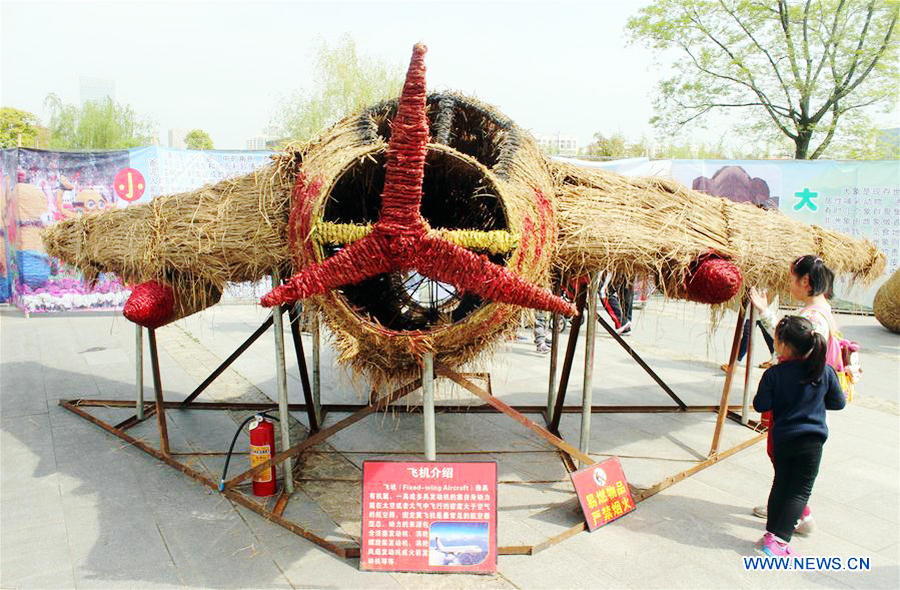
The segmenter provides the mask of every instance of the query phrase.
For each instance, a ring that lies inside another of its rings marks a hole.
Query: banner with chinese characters
[[[748,202],[764,207],[777,209],[791,218],[872,241],[887,256],[887,269],[881,280],[868,288],[857,287],[852,289],[843,284],[836,285],[836,297],[857,305],[870,306],[878,288],[900,265],[900,161],[780,161],[672,160],[671,174],[674,179],[689,187],[739,202]]]
[[[365,461],[363,465],[362,510],[362,525],[360,559],[360,569],[386,571],[491,573],[497,570],[497,462],[466,462],[462,463]]]
[[[571,477],[590,532],[634,510],[635,504],[618,458],[614,457],[572,473]]]
[[[3,150],[0,171],[0,196],[2,200],[2,252],[0,256],[0,301],[8,300],[28,313],[82,310],[115,310],[121,308],[130,293],[129,288],[114,275],[101,275],[95,284],[86,283],[80,273],[46,254],[41,238],[41,231],[59,221],[150,202],[155,196],[192,190],[201,186],[253,171],[269,162],[269,152],[197,151],[147,147],[134,149],[96,152],[61,152],[27,149]],[[256,284],[226,290],[226,294],[252,292],[253,296],[261,290]]]

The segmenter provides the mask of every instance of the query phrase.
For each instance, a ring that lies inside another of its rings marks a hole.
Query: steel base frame
[[[234,476],[226,482],[221,493],[230,500],[343,558],[359,558],[360,544],[341,544],[332,542],[282,516],[291,496],[283,491],[273,502],[269,499],[260,501],[247,493],[244,483],[255,474],[305,453],[347,427],[376,412],[393,409],[419,412],[421,407],[404,408],[391,405],[422,386],[422,379],[417,379],[377,398],[374,391],[369,404],[315,404],[310,392],[305,362],[296,324],[296,316],[292,313],[292,328],[306,404],[289,404],[288,410],[305,412],[310,420],[310,432],[306,439],[278,453],[268,461]],[[194,401],[197,395],[273,323],[270,318],[186,399],[180,402],[164,400],[159,371],[155,332],[150,329],[149,338],[155,397],[155,401],[136,408],[136,414],[116,424],[110,424],[89,413],[85,408],[135,408],[134,400],[71,399],[58,402],[62,407],[214,490],[219,490],[219,484],[203,473],[180,462],[176,457],[225,454],[219,451],[189,452],[173,452],[169,447],[165,410],[256,411],[277,409],[278,403],[210,402]],[[595,459],[566,442],[558,435],[558,424],[562,413],[583,413],[587,408],[565,405],[565,389],[573,359],[577,327],[573,326],[558,395],[552,405],[531,405],[509,406],[491,394],[489,373],[460,373],[440,363],[434,364],[434,376],[449,379],[485,402],[479,405],[436,406],[438,413],[502,413],[529,429],[557,449],[568,472],[575,471],[575,460],[588,464],[596,463]],[[621,338],[616,339],[660,385],[677,405],[671,406],[640,405],[630,406],[590,405],[590,413],[675,413],[716,412],[718,419],[709,456],[689,468],[642,489],[632,488],[635,502],[640,502],[731,455],[758,443],[766,434],[758,423],[744,419],[744,425],[758,434],[726,450],[718,451],[718,440],[725,417],[741,424],[740,406],[726,406],[731,380],[729,371],[720,406],[690,406],[683,403]],[[587,529],[583,522],[534,545],[500,546],[499,555],[533,555]],[[128,429],[156,415],[161,445],[157,448],[130,435]],[[740,312],[729,365],[734,365],[744,315]],[[325,416],[330,412],[351,414],[330,426],[323,427]],[[545,425],[539,425],[528,418],[525,414],[537,414],[543,417]],[[486,388],[479,387],[472,378],[485,381]],[[613,336],[618,336],[608,325],[604,325]]]
[[[61,399],[59,405],[86,420],[210,488],[217,491],[219,484],[205,474],[180,462],[176,457],[224,454],[224,452],[165,452],[130,435],[126,430],[140,421],[130,419],[126,426],[118,427],[92,415],[86,409],[91,407],[114,408],[133,408],[134,400]],[[355,558],[359,556],[359,545],[337,544],[325,539],[297,523],[282,517],[290,497],[282,493],[270,508],[271,502],[261,501],[236,486],[253,475],[250,470],[229,480],[222,494],[234,502],[255,512],[264,518],[298,535],[343,558]],[[351,415],[332,426],[311,435],[299,444],[273,458],[272,464],[279,464],[289,456],[295,456],[321,443],[334,434],[374,412],[388,408],[386,400],[374,406],[323,405],[322,410],[337,412],[354,411]],[[763,431],[752,438],[702,461],[647,488],[633,490],[635,502],[639,502],[735,453],[755,444],[766,435]],[[476,406],[438,406],[437,411],[444,413],[471,413],[500,412],[514,416],[521,423],[527,422],[550,437],[557,438],[548,431],[527,418],[524,413],[542,413],[546,409],[542,406],[507,406],[502,410],[488,404]],[[533,555],[585,530],[585,523],[580,523],[563,532],[534,545],[500,546],[499,555]],[[186,409],[214,411],[241,410],[251,411],[277,409],[277,404],[205,402],[195,402]],[[684,409],[665,407],[635,407],[631,411],[642,413],[671,412],[715,412],[715,407],[700,406]],[[570,456],[581,453],[558,438],[567,448],[560,452],[569,472],[575,468]],[[415,382],[385,397],[398,399],[418,388]],[[597,413],[622,412],[621,408],[606,406],[595,406]],[[163,402],[166,409],[180,410],[180,402]],[[576,413],[582,411],[580,405],[563,408],[566,413]],[[290,411],[306,411],[305,404],[291,404]],[[456,373],[462,384],[477,388],[475,384]],[[740,423],[740,414],[729,411],[728,417]],[[438,375],[445,376],[446,369],[438,368]],[[150,417],[149,411],[153,406],[148,406],[144,412]],[[737,410],[741,406],[734,406],[731,410]]]

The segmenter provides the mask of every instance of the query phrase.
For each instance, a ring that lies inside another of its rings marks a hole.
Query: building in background
[[[86,76],[81,76],[79,82],[80,98],[81,104],[91,101],[102,100],[108,98],[115,101],[115,81],[110,79]]]
[[[552,155],[574,156],[578,153],[577,141],[575,137],[571,135],[560,133],[555,134],[541,135],[537,135],[536,138],[540,148],[544,153]]]
[[[268,150],[267,143],[270,140],[267,136],[263,135],[253,137],[246,139],[246,150]]]
[[[182,128],[172,128],[168,130],[168,147],[179,149],[186,149],[185,139],[190,130]]]

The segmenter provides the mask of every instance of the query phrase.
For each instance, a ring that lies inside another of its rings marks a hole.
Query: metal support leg
[[[290,417],[288,408],[287,387],[283,331],[283,307],[273,308],[273,314],[275,341],[276,377],[281,435],[281,447],[282,451],[290,448]],[[293,481],[292,460],[289,458],[284,461],[283,471],[284,491],[289,494],[293,492]],[[280,280],[276,271],[272,273],[272,283],[273,289],[280,285]]]
[[[320,377],[320,325],[318,311],[313,314],[311,329],[312,333],[312,397],[316,415],[317,423],[321,428],[322,422],[321,396]]]
[[[560,317],[558,313],[551,314],[551,330],[552,338],[551,343],[548,391],[547,412],[547,423],[551,422],[553,412],[555,407],[557,392],[556,388],[557,372],[557,363],[559,344],[559,327]],[[554,290],[554,294],[558,296],[561,292],[561,288],[558,285]]]
[[[755,320],[755,307],[750,303],[748,316],[749,326],[749,331],[747,335],[746,363],[742,405],[741,423],[746,426],[749,422],[749,408],[750,394],[749,390],[753,355],[752,354],[753,335]]]
[[[718,453],[718,449],[721,432],[728,409],[728,400],[732,382],[739,346],[740,340],[743,330],[743,325],[745,314],[745,308],[748,303],[746,298],[742,303],[738,312],[738,316],[729,359],[728,368],[723,389],[721,400],[719,405],[717,419],[710,451],[708,456],[713,457]]]
[[[592,415],[592,380],[594,365],[594,352],[597,309],[597,299],[600,273],[594,273],[591,278],[588,295],[588,303],[585,350],[584,375],[583,379],[581,429],[579,450],[586,455],[589,453],[590,432]],[[582,466],[588,465],[582,462]]]
[[[549,418],[548,430],[559,437],[559,425],[564,405],[576,347],[585,309],[587,292],[585,289],[581,289],[576,296],[575,304],[577,313],[572,319],[570,326],[570,332],[559,381],[555,403],[552,414]]]
[[[314,403],[307,367],[300,328],[300,316],[296,309],[295,304],[288,306],[288,314],[293,343],[299,371],[309,425],[310,432],[315,432],[320,429],[319,416],[317,409],[318,404]]]
[[[425,456],[426,460],[432,461],[436,460],[436,440],[435,417],[434,382],[434,374],[433,353],[427,351],[423,356],[422,386],[423,390],[423,414],[424,436]]]
[[[262,324],[224,361],[181,403],[183,408],[189,405],[219,376],[259,338],[273,323],[273,317],[276,312],[273,310]]]
[[[135,324],[136,332],[135,347],[136,371],[136,415],[137,420],[144,420],[143,373],[143,360],[142,327],[140,324]]]
[[[686,410],[688,406],[675,393],[642,358],[615,330],[603,317],[598,314],[597,321],[610,335],[638,364],[663,389],[682,410]]]
[[[166,420],[165,416],[164,399],[161,383],[158,355],[155,333],[155,329],[148,329],[148,340],[151,358],[151,363],[154,387],[156,407],[156,412],[160,437],[160,450],[165,456],[170,454]]]

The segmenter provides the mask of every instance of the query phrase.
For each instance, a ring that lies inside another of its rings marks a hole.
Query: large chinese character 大
[[[803,191],[794,193],[796,197],[800,200],[793,206],[794,210],[800,210],[805,207],[806,207],[813,211],[818,211],[818,205],[812,201],[818,197],[818,193],[812,192],[806,187]]]

